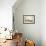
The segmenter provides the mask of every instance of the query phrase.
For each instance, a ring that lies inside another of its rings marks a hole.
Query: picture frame
[[[35,15],[23,15],[23,24],[35,24]]]

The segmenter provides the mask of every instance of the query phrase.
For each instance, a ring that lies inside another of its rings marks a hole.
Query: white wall
[[[18,31],[20,32],[23,32],[24,36],[27,36],[26,33],[28,34],[28,39],[29,37],[32,39],[33,38],[37,43],[36,44],[37,44],[37,46],[39,46],[39,43],[43,45],[40,45],[40,46],[46,46],[46,0],[41,0],[41,2],[40,2],[40,0],[38,1],[38,0],[36,1],[38,3],[36,4],[36,9],[34,8],[35,7],[35,4],[33,2],[35,2],[35,0],[32,1],[30,0],[31,2],[28,1],[28,0],[27,0],[27,2],[25,0],[24,3],[21,3],[21,5],[19,5],[19,7],[17,9],[15,9],[14,15],[15,15],[15,28],[17,28]],[[23,14],[29,14],[30,15],[30,14],[35,14],[36,15],[36,19],[35,20],[36,21],[36,24],[34,24],[34,25],[30,24],[28,25],[28,24],[23,24]],[[39,8],[41,10],[41,15],[37,13],[40,13],[39,11]],[[32,7],[33,7],[33,9],[35,9],[35,11],[32,10]],[[38,35],[36,33],[39,32]],[[40,6],[40,3],[41,3],[41,6]],[[38,11],[37,11],[37,8],[38,8]],[[34,4],[32,5],[32,3]],[[41,9],[39,7],[41,7]],[[40,35],[42,36],[40,37]],[[27,2],[29,2],[27,3]],[[42,28],[40,29],[40,28]],[[39,34],[39,33],[41,33]],[[29,36],[29,35],[31,35]],[[15,6],[15,5],[14,6]],[[31,6],[30,6],[31,5]],[[39,6],[38,5],[39,5]],[[15,7],[16,8],[16,7]],[[14,9],[14,8],[13,9]],[[36,12],[35,11],[36,11]],[[30,36],[31,36],[31,37]],[[41,39],[41,40],[40,39]],[[40,40],[40,41],[39,40]],[[38,41],[39,41],[39,42]]]
[[[23,33],[25,38],[28,37],[26,38],[31,39],[35,41],[36,46],[41,46],[41,22],[40,24],[41,18],[40,19],[41,15],[40,12],[41,14],[41,1],[39,0],[23,0],[23,2],[16,8],[18,9],[12,9],[14,10],[14,14],[15,18],[14,17],[15,21],[15,27],[18,31]],[[35,15],[35,24],[23,24],[23,15]],[[14,6],[16,6],[15,4]]]
[[[46,0],[42,0],[41,3],[41,37],[42,39],[41,38],[42,42],[42,46],[46,46]]]
[[[0,0],[0,27],[6,27],[10,29],[12,28],[12,8],[13,4],[17,1],[15,0]]]

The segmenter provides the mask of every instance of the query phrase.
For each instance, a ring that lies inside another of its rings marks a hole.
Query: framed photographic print
[[[35,24],[35,15],[23,15],[23,24]]]

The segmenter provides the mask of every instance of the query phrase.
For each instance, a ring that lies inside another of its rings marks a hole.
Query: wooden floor
[[[16,46],[15,41],[15,39],[11,40],[6,40],[6,42],[2,43],[0,46]]]

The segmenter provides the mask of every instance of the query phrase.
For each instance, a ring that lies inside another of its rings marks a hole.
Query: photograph
[[[23,24],[35,24],[35,15],[23,15]]]

